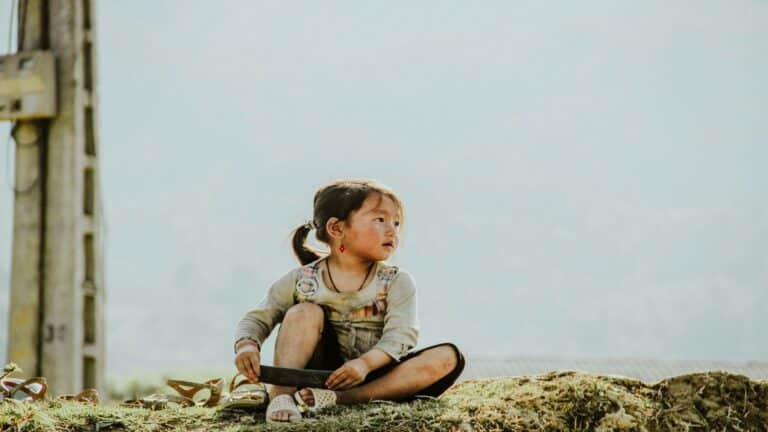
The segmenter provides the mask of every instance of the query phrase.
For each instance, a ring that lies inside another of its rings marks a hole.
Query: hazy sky
[[[108,373],[115,376],[141,370],[230,365],[233,326],[275,280],[297,264],[288,244],[288,232],[311,216],[312,195],[324,182],[341,177],[372,177],[394,188],[405,201],[408,231],[395,261],[411,272],[418,286],[423,346],[452,339],[471,356],[528,355],[768,360],[768,201],[765,197],[768,179],[768,1],[589,1],[383,2],[236,2],[168,1],[98,2],[100,101],[100,165],[108,234],[106,248]],[[3,175],[0,198],[0,315],[7,316],[13,200]],[[0,48],[7,46],[9,0],[0,0]],[[3,174],[9,156],[3,140]]]

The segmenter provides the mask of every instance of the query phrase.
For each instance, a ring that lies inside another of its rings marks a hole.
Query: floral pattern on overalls
[[[301,302],[310,301],[318,293],[318,285],[317,276],[318,270],[316,266],[306,266],[301,268],[301,271],[296,283],[296,288],[294,296],[297,302]]]

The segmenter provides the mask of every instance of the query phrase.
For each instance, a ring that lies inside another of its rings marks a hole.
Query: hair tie
[[[314,228],[316,228],[313,220],[307,220],[307,221],[304,225],[304,227],[310,230]]]

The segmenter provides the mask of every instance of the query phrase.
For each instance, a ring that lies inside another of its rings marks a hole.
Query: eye
[[[400,221],[395,221],[395,226],[399,227],[401,225]]]
[[[379,221],[384,222],[384,218],[382,217],[378,217],[374,219],[377,221],[381,220]]]

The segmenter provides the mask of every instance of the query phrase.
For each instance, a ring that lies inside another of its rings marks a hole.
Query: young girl
[[[276,324],[281,323],[275,347],[274,366],[333,370],[323,389],[310,388],[297,390],[289,387],[272,386],[266,416],[268,422],[293,421],[301,418],[300,410],[312,410],[335,404],[353,404],[379,400],[407,401],[418,395],[438,396],[454,383],[464,368],[464,357],[454,344],[445,343],[410,352],[417,342],[416,290],[410,273],[386,262],[398,247],[403,211],[402,202],[391,189],[371,180],[339,180],[320,188],[314,196],[314,214],[312,220],[293,232],[293,249],[302,266],[292,270],[275,282],[257,308],[250,310],[237,326],[235,348],[237,369],[252,382],[258,382],[260,367],[260,347]],[[316,229],[316,238],[330,247],[330,253],[322,255],[304,244],[311,229]]]

